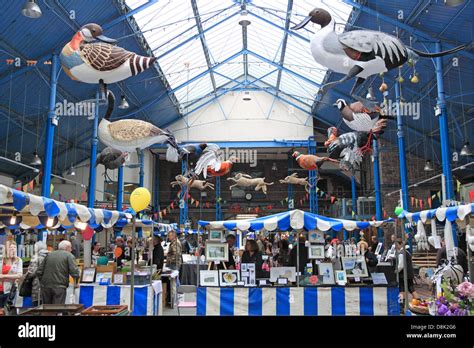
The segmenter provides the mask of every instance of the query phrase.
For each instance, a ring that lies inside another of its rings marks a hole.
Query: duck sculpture
[[[69,42],[64,46],[60,54],[60,59],[63,69],[71,79],[92,84],[102,83],[107,84],[118,82],[138,74],[147,69],[155,62],[156,58],[140,56],[115,45],[117,41],[103,35],[103,30],[100,25],[93,23],[82,26]],[[92,42],[96,40],[101,42]]]
[[[451,54],[466,48],[465,44],[446,51],[435,53],[422,52],[410,47],[405,46],[398,38],[379,31],[365,30],[355,30],[339,34],[335,33],[335,22],[329,12],[321,8],[314,8],[302,22],[291,29],[297,30],[306,26],[310,21],[322,27],[311,39],[310,46],[311,52],[316,62],[338,73],[346,74],[342,79],[325,84],[321,89],[323,93],[328,88],[356,77],[358,77],[351,91],[352,96],[359,85],[371,75],[383,73],[400,66],[409,60],[414,64],[419,56],[433,58]]]
[[[307,170],[318,170],[321,165],[325,162],[327,161],[335,163],[339,163],[339,161],[332,158],[326,157],[321,157],[314,155],[306,154],[301,154],[300,152],[296,151],[292,154],[292,157],[294,157],[301,168]]]
[[[173,134],[167,130],[163,130],[150,123],[136,119],[124,119],[111,122],[110,117],[114,107],[115,99],[114,94],[107,90],[108,102],[108,108],[104,117],[100,122],[98,129],[98,136],[101,142],[110,147],[123,152],[130,152],[134,150],[142,150],[154,144],[162,144],[166,143],[168,147],[166,155],[166,160],[172,162],[178,162],[179,156],[179,147]]]
[[[385,119],[391,118],[384,115],[382,109],[377,105],[369,109],[364,102],[359,101],[349,104],[343,99],[338,99],[334,105],[337,107],[341,114],[343,120],[346,125],[354,131],[367,132],[373,131],[380,133],[386,126],[387,120]]]

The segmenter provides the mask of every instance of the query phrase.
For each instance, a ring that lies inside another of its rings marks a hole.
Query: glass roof
[[[285,30],[288,7],[288,0],[172,0],[165,1],[161,0],[134,15],[135,20],[141,29],[181,107],[182,113],[187,113],[232,89],[252,87],[263,88],[280,93],[287,99],[310,112],[312,103],[318,91],[318,86],[324,79],[327,69],[315,62],[309,48],[309,41],[316,28],[310,25],[299,31]],[[352,10],[351,6],[335,0],[294,0],[290,20],[290,27],[298,23],[315,7],[322,7],[328,9],[337,22],[336,31],[343,31]],[[251,24],[247,26],[247,36],[239,23],[242,5],[246,8]],[[147,0],[126,0],[128,7],[134,9],[144,4]],[[282,47],[286,38],[286,48],[282,55]],[[197,9],[199,16],[194,15]],[[245,78],[245,70],[249,74]]]

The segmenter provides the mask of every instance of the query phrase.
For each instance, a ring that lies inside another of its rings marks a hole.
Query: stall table
[[[75,289],[75,299],[75,303],[83,304],[85,309],[95,305],[130,305],[130,285],[110,285],[88,284],[81,284],[79,288]],[[151,285],[136,285],[134,291],[134,308],[133,315],[162,315],[162,306],[160,305],[161,289],[161,280],[159,284],[155,284],[155,288]],[[31,297],[22,297],[17,294],[15,306],[18,308],[25,307],[32,307],[32,302]],[[72,304],[72,295],[74,290],[71,286],[67,289],[66,304]]]
[[[184,263],[181,265],[179,278],[181,286],[182,285],[198,285],[197,270],[197,266],[194,262],[194,264],[190,263]],[[206,270],[208,269],[208,265],[206,264],[199,264],[200,270]]]
[[[197,292],[197,315],[204,316],[264,316],[268,315],[277,316],[303,315],[308,316],[326,315],[331,316],[354,316],[399,315],[400,309],[398,301],[399,289],[395,287],[376,285],[378,286],[328,286],[306,287],[269,287],[257,288],[235,287],[198,287]]]

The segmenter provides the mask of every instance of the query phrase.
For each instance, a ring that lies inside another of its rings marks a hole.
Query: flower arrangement
[[[474,310],[473,304],[474,298],[474,285],[466,281],[455,286],[444,280],[441,286],[444,295],[437,298],[435,303],[436,305],[436,315],[441,316],[474,316]]]

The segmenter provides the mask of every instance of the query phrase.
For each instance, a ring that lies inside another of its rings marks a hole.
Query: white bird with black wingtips
[[[434,58],[457,52],[467,47],[465,44],[446,51],[435,53],[422,52],[410,47],[405,46],[399,39],[383,32],[370,30],[355,30],[346,32],[339,35],[334,31],[335,22],[329,12],[321,8],[314,8],[302,22],[292,28],[294,30],[300,29],[307,25],[310,21],[320,25],[321,29],[311,39],[310,46],[313,57],[320,64],[338,73],[346,74],[341,80],[328,83],[322,87],[322,91],[330,87],[353,78],[358,77],[350,93],[353,95],[357,87],[369,76],[386,72],[402,65],[411,58],[415,62],[418,56]]]

